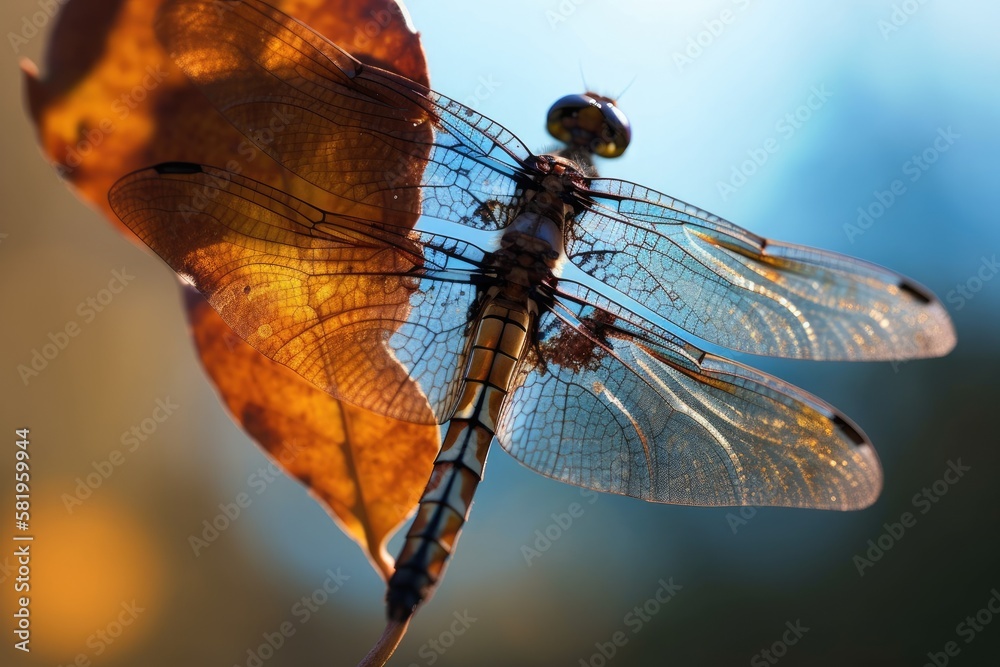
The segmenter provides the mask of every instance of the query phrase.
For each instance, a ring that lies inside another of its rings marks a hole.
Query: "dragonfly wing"
[[[592,179],[587,194],[593,204],[568,233],[566,255],[577,267],[697,337],[735,350],[771,356],[832,360],[884,360],[942,356],[954,346],[956,334],[946,311],[932,293],[911,280],[884,268],[839,254],[764,239],[700,209],[641,186],[610,179]]]
[[[305,25],[260,1],[174,0],[163,6],[156,32],[173,59],[224,116],[264,152],[301,177],[341,199],[334,212],[381,220],[389,211],[411,216],[417,213],[482,229],[500,229],[509,222],[519,196],[514,176],[530,152],[504,128],[468,108],[403,77],[360,62]]]
[[[259,182],[213,167],[176,163],[140,170],[120,180],[108,194],[113,210],[134,233],[205,296],[237,334],[269,358],[284,364],[331,395],[372,411],[405,421],[428,423],[444,420],[456,387],[469,311],[476,297],[470,276],[455,259],[464,253],[474,262],[483,252],[459,241],[397,229],[382,230],[367,220],[336,216]]]
[[[600,297],[577,285],[577,300],[565,294],[541,319],[542,339],[532,357],[524,361],[520,383],[505,406],[498,428],[499,443],[523,464],[547,476],[596,490],[632,496],[650,501],[699,505],[767,505],[835,509],[858,509],[872,504],[881,489],[881,469],[872,446],[863,433],[830,405],[780,380],[734,362],[701,351],[682,341],[638,329],[590,303]]]

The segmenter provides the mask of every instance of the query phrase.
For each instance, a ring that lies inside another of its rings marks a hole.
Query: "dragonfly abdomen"
[[[431,476],[420,502],[418,512],[407,534],[404,546],[397,560],[395,572],[389,582],[387,597],[389,618],[405,620],[422,601],[429,597],[453,550],[460,530],[468,518],[474,493],[482,477],[489,447],[494,437],[501,406],[511,386],[517,364],[527,347],[528,333],[535,319],[534,309],[529,302],[519,303],[501,295],[501,288],[494,288],[488,295],[469,345],[469,353],[461,393],[447,430]]]

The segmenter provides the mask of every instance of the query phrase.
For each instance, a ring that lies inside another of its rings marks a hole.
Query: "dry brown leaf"
[[[322,194],[291,176],[234,129],[178,70],[156,40],[152,28],[160,0],[68,0],[49,42],[44,77],[31,62],[22,62],[30,111],[44,152],[82,198],[101,210],[123,233],[133,237],[109,209],[106,192],[119,177],[150,164],[177,160],[224,165],[238,155],[242,174],[300,194],[309,193],[319,205],[325,205]],[[414,507],[428,477],[439,442],[438,427],[399,422],[340,403],[243,343],[211,309],[197,298],[188,298],[189,317],[202,361],[234,417],[290,474],[302,480],[332,512],[346,532],[364,547],[383,577],[391,573],[392,563],[383,544]],[[391,69],[426,84],[426,68],[418,37],[385,0],[362,2],[347,0],[289,0],[273,3],[340,44],[361,60]]]
[[[399,524],[401,511],[414,507],[431,470],[427,453],[436,451],[437,441],[428,438],[425,426],[383,418],[373,419],[371,413],[331,399],[329,395],[300,379],[293,371],[264,357],[232,331],[200,295],[190,287],[185,289],[189,320],[203,364],[234,418],[259,443],[286,472],[304,483],[314,496],[331,508],[345,531],[363,543],[387,577],[391,573],[392,561],[384,549],[385,538]],[[426,465],[414,465],[414,461],[426,461]]]
[[[172,62],[153,34],[153,22],[163,0],[70,0],[64,5],[46,51],[47,69],[42,75],[31,61],[23,61],[27,100],[43,151],[85,200],[97,207],[130,238],[132,233],[118,221],[108,206],[107,193],[113,183],[129,172],[163,161],[187,161],[223,166],[237,155],[244,175],[282,186],[291,176],[256,148],[218,113]],[[390,0],[276,0],[272,3],[346,48],[360,60],[388,68],[420,83],[427,84],[426,66],[419,38],[397,14],[387,14]]]

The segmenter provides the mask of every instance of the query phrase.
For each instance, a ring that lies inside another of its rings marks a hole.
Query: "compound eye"
[[[581,111],[590,106],[588,99],[582,95],[568,95],[561,98],[554,103],[548,112],[546,124],[548,133],[560,142],[573,145],[578,123],[577,119]]]
[[[612,158],[622,155],[630,143],[631,137],[630,123],[622,111],[616,106],[612,100],[607,100],[601,104],[604,120],[602,141],[598,145],[595,152],[602,157]]]
[[[550,108],[547,119],[547,129],[551,136],[568,145],[580,148],[603,157],[616,157],[621,155],[627,147],[631,138],[630,125],[624,114],[615,106],[614,101],[609,98],[592,93],[581,95],[569,95],[560,99]]]

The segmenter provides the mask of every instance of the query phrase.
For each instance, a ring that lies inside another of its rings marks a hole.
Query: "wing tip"
[[[938,328],[939,330],[937,334],[931,337],[932,344],[928,348],[928,353],[926,356],[932,358],[943,357],[951,353],[957,345],[957,336],[951,319],[945,313],[945,318]]]
[[[866,509],[875,503],[880,496],[883,486],[883,476],[882,467],[874,447],[869,438],[860,427],[839,411],[834,410],[830,417],[834,428],[848,444],[850,453],[854,455],[851,475],[857,482],[853,493],[841,493],[839,498],[833,500],[828,508],[844,511],[853,511]]]
[[[863,477],[864,491],[853,498],[847,498],[843,506],[838,509],[845,511],[854,511],[866,509],[874,504],[880,496],[883,488],[883,474],[881,465],[873,447],[869,444],[858,447],[855,451],[863,460],[864,464],[856,474]]]
[[[954,349],[957,344],[957,336],[954,323],[947,311],[941,303],[936,301],[934,306],[936,306],[934,316],[936,333],[930,337],[933,343],[930,349],[932,352],[931,356],[939,357],[947,355]]]
[[[921,328],[917,331],[916,351],[906,357],[915,359],[941,357],[950,353],[957,344],[957,338],[953,322],[948,312],[942,303],[932,291],[917,282],[905,277],[900,277],[897,287],[899,291],[914,300],[924,316]]]
[[[911,343],[912,348],[893,356],[897,360],[939,358],[948,355],[957,346],[957,336],[953,320],[944,306],[939,300],[931,295],[931,301],[923,307],[918,320],[919,328],[912,332]]]

